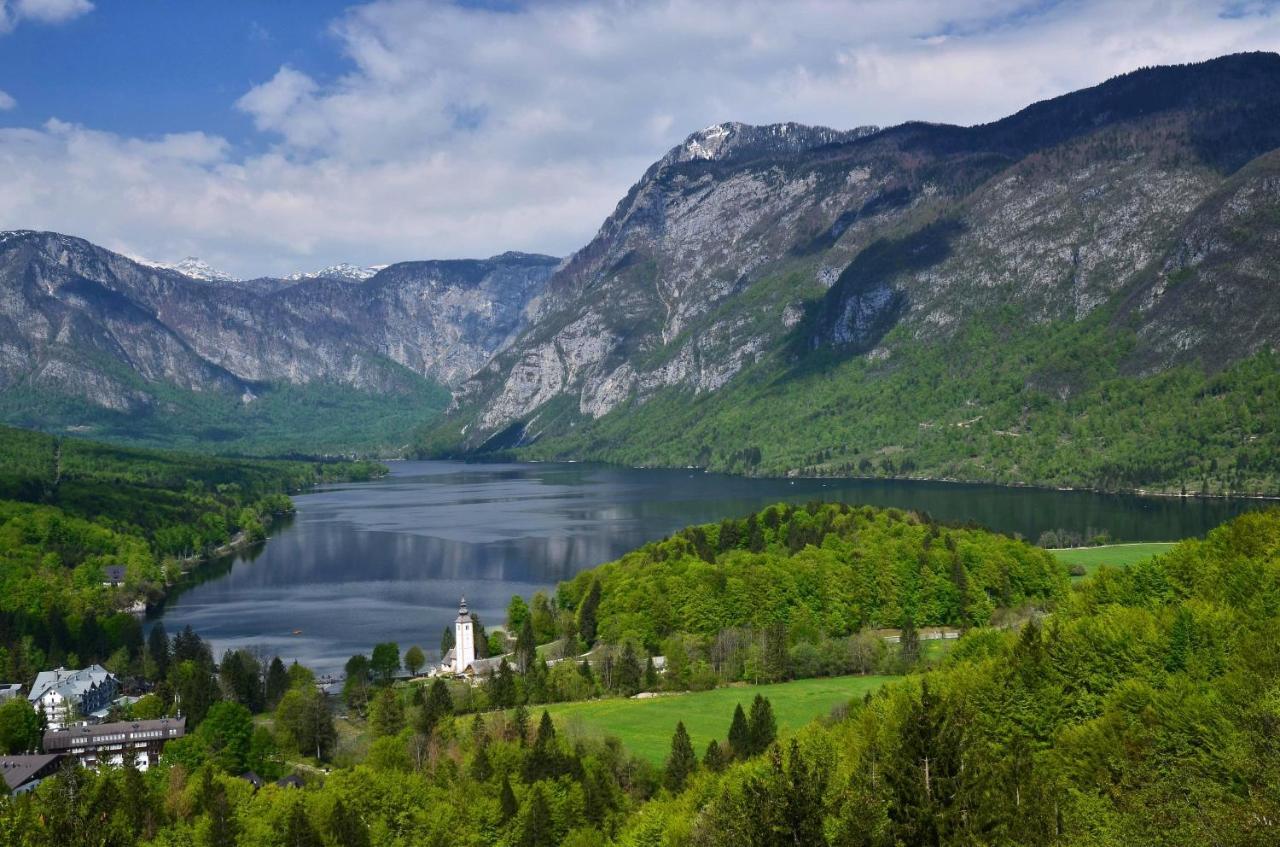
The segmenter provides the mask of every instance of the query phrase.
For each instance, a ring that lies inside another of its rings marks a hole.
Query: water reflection
[[[266,545],[219,563],[206,578],[170,601],[162,617],[171,633],[188,624],[213,641],[216,650],[256,644],[324,671],[336,670],[353,652],[367,652],[375,641],[396,640],[403,648],[416,643],[433,654],[462,594],[487,623],[497,624],[512,593],[529,594],[687,524],[743,515],[773,502],[825,499],[917,509],[945,521],[974,522],[1035,540],[1043,530],[1098,528],[1126,541],[1163,540],[1199,534],[1256,503],[1245,501],[1198,501],[950,484],[877,481],[754,480],[684,471],[632,470],[583,465],[470,465],[441,462],[397,462],[389,479],[335,487],[296,498],[299,515],[274,533]]]

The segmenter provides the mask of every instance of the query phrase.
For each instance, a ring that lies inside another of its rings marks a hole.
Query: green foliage
[[[786,634],[770,626],[812,622],[813,635],[846,636],[865,627],[897,627],[909,611],[916,625],[983,626],[998,606],[1051,603],[1068,589],[1064,569],[1046,552],[983,530],[941,527],[917,515],[893,509],[854,508],[841,504],[812,504],[808,507],[772,506],[746,519],[690,528],[579,575],[559,587],[560,607],[585,609],[599,584],[599,638],[610,644],[636,639],[654,651],[673,633],[711,637],[737,626],[763,631],[766,639],[756,679],[781,679],[786,675]],[[957,568],[964,574],[959,585],[953,575]]]
[[[39,749],[42,733],[40,716],[24,697],[15,697],[0,705],[0,751],[6,754],[19,754]]]
[[[688,734],[683,722],[678,722],[672,740],[670,754],[667,759],[664,776],[664,784],[671,793],[678,793],[683,790],[688,780],[697,767],[697,760]]]

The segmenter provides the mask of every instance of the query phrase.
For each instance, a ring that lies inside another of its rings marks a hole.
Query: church
[[[476,657],[474,624],[463,596],[460,601],[459,611],[454,624],[454,646],[443,657],[439,665],[432,671],[431,676],[449,676],[464,677],[474,681],[479,681],[492,672],[496,671],[503,657],[480,658]]]

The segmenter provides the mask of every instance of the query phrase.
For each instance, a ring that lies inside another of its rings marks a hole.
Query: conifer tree
[[[728,741],[731,752],[735,758],[744,759],[751,755],[751,732],[743,709],[740,703],[736,705],[728,735]]]
[[[499,796],[499,803],[502,821],[503,823],[507,823],[514,819],[519,811],[519,806],[515,796],[508,776],[504,774]]]
[[[905,617],[900,636],[900,658],[904,668],[909,669],[915,665],[919,658],[920,654],[919,638],[912,615],[908,614]]]
[[[293,804],[286,819],[285,829],[282,840],[283,847],[323,847],[323,841],[310,822],[306,813],[304,801],[300,796]]]
[[[556,840],[551,812],[542,786],[535,783],[530,789],[526,806],[522,813],[520,831],[518,842],[519,847],[556,847]]]
[[[642,669],[632,643],[627,642],[624,649],[616,671],[617,681],[617,689],[626,696],[632,696],[640,690]]]
[[[657,689],[659,684],[659,677],[652,656],[647,657],[644,673],[644,690],[649,691],[653,691]]]
[[[515,652],[515,659],[517,667],[522,673],[527,673],[533,665],[537,655],[535,638],[531,618],[527,617],[523,621],[517,637]]]
[[[445,627],[442,634],[440,649],[440,653],[442,661],[445,655],[456,646],[455,632],[453,627]]]
[[[723,770],[727,763],[725,754],[720,744],[717,740],[713,739],[709,742],[703,757],[703,765],[709,770],[717,773]]]
[[[666,763],[664,782],[665,786],[673,793],[678,793],[682,791],[688,779],[697,768],[697,760],[690,739],[683,722],[678,722],[672,741],[671,751]]]
[[[578,631],[587,647],[591,648],[596,642],[598,630],[597,617],[598,609],[601,599],[601,586],[598,578],[593,580],[591,585],[578,610]]]
[[[758,693],[752,703],[748,726],[749,749],[752,756],[765,752],[775,739],[777,734],[776,722],[770,701]]]
[[[425,735],[430,735],[441,720],[447,717],[453,713],[453,700],[446,684],[441,678],[436,677],[423,695],[423,689],[419,687],[419,695],[422,701],[418,724],[418,731]]]
[[[472,779],[478,782],[486,782],[492,775],[492,764],[489,755],[487,745],[480,745],[472,759],[470,770],[470,775]]]
[[[371,703],[368,722],[370,730],[375,737],[384,737],[394,735],[400,732],[405,726],[404,708],[399,693],[392,687],[388,686],[380,689]]]
[[[529,716],[528,711],[524,705],[520,705],[515,709],[513,717],[513,728],[520,745],[524,746],[527,742],[529,722]]]

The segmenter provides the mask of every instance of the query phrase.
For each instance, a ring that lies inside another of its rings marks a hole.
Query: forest
[[[713,745],[693,751],[682,725],[671,726],[671,752],[661,769],[635,758],[615,742],[584,737],[525,706],[467,715],[444,683],[405,688],[368,668],[370,744],[357,755],[342,753],[342,743],[303,668],[256,664],[239,650],[215,669],[202,658],[212,701],[192,736],[145,774],[127,767],[96,773],[73,769],[0,806],[0,839],[12,844],[283,845],[760,845],[1264,845],[1274,843],[1280,812],[1280,648],[1274,635],[1280,616],[1280,510],[1255,512],[1126,569],[1105,568],[1071,586],[1062,572],[1039,575],[1041,552],[998,536],[833,505],[796,509],[785,524],[804,527],[792,543],[762,532],[763,543],[722,541],[720,526],[691,528],[561,588],[556,604],[577,598],[576,619],[594,603],[599,637],[645,638],[644,608],[625,601],[635,573],[662,572],[663,558],[750,567],[742,554],[795,558],[855,538],[863,551],[888,546],[883,563],[905,548],[919,575],[937,570],[917,555],[927,537],[945,565],[953,551],[997,562],[990,582],[980,566],[965,574],[995,601],[1007,576],[1011,602],[1040,585],[1030,613],[1008,621],[972,621],[949,654],[795,732],[777,731],[768,702],[744,702]],[[848,605],[855,620],[876,621],[877,609],[911,608],[923,619],[943,591],[920,591],[897,589],[897,606]],[[238,776],[246,766],[281,774],[288,762],[303,786],[254,785]],[[148,655],[189,655],[197,641],[184,634],[169,647],[146,645]],[[808,605],[780,606],[822,621],[816,598]],[[756,621],[751,607],[738,610],[736,621]],[[788,638],[802,637],[806,625],[796,621]],[[953,585],[946,566],[933,581]],[[914,547],[899,548],[903,535],[920,539]]]
[[[135,670],[141,643],[141,621],[127,610],[136,604],[157,601],[203,558],[229,544],[261,542],[274,518],[293,510],[288,494],[322,482],[366,478],[385,472],[384,466],[372,462],[242,460],[124,448],[0,427],[0,677],[27,681],[43,668],[109,661],[119,673]],[[124,580],[119,586],[105,584],[108,567],[124,567]]]

